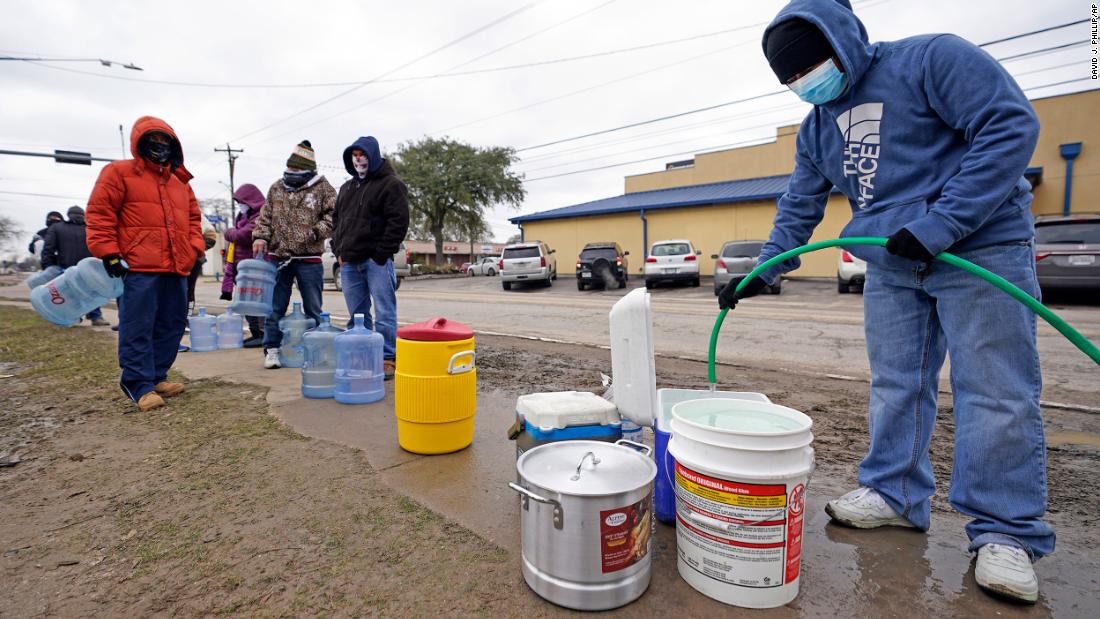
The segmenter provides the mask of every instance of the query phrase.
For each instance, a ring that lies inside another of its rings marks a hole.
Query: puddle
[[[1078,445],[1085,445],[1089,446],[1100,447],[1100,434],[1086,432],[1072,431],[1062,431],[1058,432],[1048,432],[1046,435],[1046,441],[1049,446]]]

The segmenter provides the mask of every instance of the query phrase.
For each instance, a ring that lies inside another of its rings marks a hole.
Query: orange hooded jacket
[[[143,116],[136,121],[131,132],[131,151],[134,159],[112,162],[103,168],[90,195],[86,216],[88,248],[95,257],[101,258],[120,254],[134,272],[190,274],[196,259],[206,251],[201,226],[201,215],[195,195],[188,183],[193,177],[183,166],[183,153],[177,135],[166,122],[151,116]],[[155,130],[167,134],[173,140],[175,169],[168,165],[158,166],[144,159],[138,151],[138,143],[142,136]]]

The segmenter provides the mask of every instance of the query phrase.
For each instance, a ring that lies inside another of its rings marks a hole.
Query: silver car
[[[552,281],[557,279],[557,271],[555,251],[541,241],[530,241],[506,246],[498,263],[503,289],[510,290],[513,283],[533,282],[548,286],[552,286]]]
[[[467,268],[467,275],[472,276],[484,275],[485,276],[495,276],[499,270],[499,258],[486,256],[471,264]]]
[[[1040,287],[1046,289],[1063,288],[1100,289],[1100,214],[1091,214],[1039,219],[1035,224],[1035,249],[1036,269]]]
[[[738,283],[756,267],[758,258],[764,241],[750,240],[726,242],[719,253],[711,256],[715,261],[714,294],[718,295],[722,288],[731,282]],[[763,292],[767,294],[781,294],[781,282],[777,282],[774,286],[767,286]]]

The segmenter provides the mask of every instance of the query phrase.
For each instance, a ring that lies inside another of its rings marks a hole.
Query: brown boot
[[[156,393],[165,397],[171,397],[183,392],[185,388],[184,384],[175,382],[163,381],[156,384],[154,388]]]
[[[384,380],[388,381],[393,379],[395,374],[396,364],[396,360],[386,359],[384,361]]]
[[[141,412],[146,412],[164,406],[165,404],[164,400],[154,391],[150,391],[143,395],[138,402],[138,407]]]

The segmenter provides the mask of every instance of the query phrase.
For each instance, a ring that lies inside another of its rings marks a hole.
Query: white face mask
[[[352,164],[357,173],[361,176],[365,175],[369,168],[369,158],[364,155],[362,156],[352,155]]]

